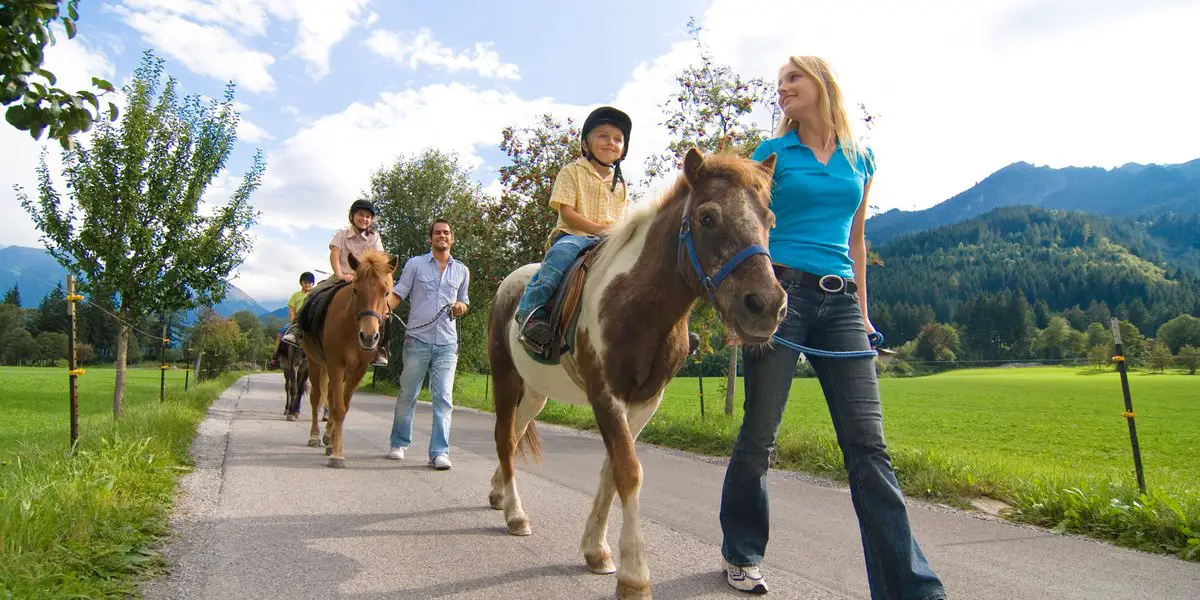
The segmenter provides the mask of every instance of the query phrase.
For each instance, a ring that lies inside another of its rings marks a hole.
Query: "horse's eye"
[[[707,214],[701,216],[699,220],[701,224],[706,227],[714,227],[714,220],[712,216]]]

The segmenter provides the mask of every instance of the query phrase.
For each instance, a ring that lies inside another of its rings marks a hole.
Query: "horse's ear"
[[[347,257],[348,263],[351,269],[356,271],[359,265],[359,261],[351,251]]]
[[[759,163],[761,168],[769,174],[773,174],[776,163],[777,153],[772,153],[765,159]]]
[[[693,146],[688,151],[684,159],[684,173],[686,178],[689,183],[694,184],[698,177],[699,172],[704,162],[704,158],[702,154],[697,148]]]
[[[388,265],[393,275],[399,266],[399,258],[396,256],[391,256],[388,262]]]

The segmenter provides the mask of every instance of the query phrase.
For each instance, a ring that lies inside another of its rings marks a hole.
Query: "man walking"
[[[430,227],[431,252],[408,260],[389,297],[389,308],[393,310],[400,301],[407,299],[410,305],[408,324],[403,346],[403,366],[390,441],[389,459],[402,460],[411,441],[413,417],[421,384],[427,373],[430,379],[433,419],[429,449],[429,466],[439,470],[446,470],[452,467],[448,454],[452,411],[452,391],[458,356],[458,343],[455,319],[466,313],[468,306],[469,269],[449,254],[455,238],[450,223],[438,218]]]

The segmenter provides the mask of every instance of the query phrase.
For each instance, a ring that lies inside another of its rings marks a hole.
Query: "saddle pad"
[[[297,317],[297,321],[302,331],[306,334],[318,336],[322,330],[329,306],[337,291],[347,286],[350,283],[340,279],[339,281],[326,285],[325,281],[310,293],[303,304]]]

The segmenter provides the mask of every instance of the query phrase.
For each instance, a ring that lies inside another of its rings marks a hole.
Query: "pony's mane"
[[[671,187],[658,197],[640,204],[629,213],[621,224],[609,235],[596,259],[595,269],[602,271],[607,268],[619,250],[644,226],[648,226],[663,209],[676,203],[685,202],[692,188],[681,170]],[[772,176],[757,166],[757,161],[748,160],[731,153],[719,153],[706,156],[699,175],[699,183],[711,178],[723,178],[740,187],[763,188],[769,190],[772,184]]]
[[[355,255],[359,262],[358,268],[355,271],[355,276],[359,278],[384,278],[388,276],[392,273],[392,268],[389,262],[389,255],[375,250],[369,250],[361,256]]]

